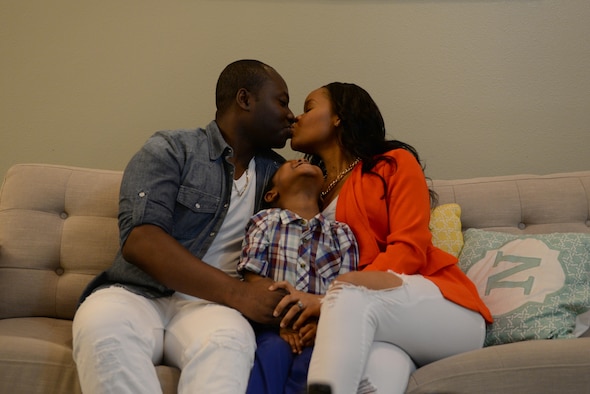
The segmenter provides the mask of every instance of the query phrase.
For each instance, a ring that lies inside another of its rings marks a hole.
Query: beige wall
[[[366,88],[380,105],[391,135],[416,146],[427,164],[427,173],[434,178],[455,178],[522,173],[545,173],[590,169],[590,2],[586,0],[381,0],[273,0],[198,0],[0,1],[0,176],[15,162],[43,162],[120,170],[151,133],[159,129],[203,126],[213,118],[214,86],[219,72],[229,62],[239,58],[257,58],[274,66],[289,83],[293,112],[300,113],[307,92],[333,80],[355,82]],[[287,148],[282,152],[291,157],[298,157]]]

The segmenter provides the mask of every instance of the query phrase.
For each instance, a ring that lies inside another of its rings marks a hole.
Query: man
[[[284,159],[270,149],[283,147],[290,136],[294,116],[288,106],[289,96],[286,83],[273,68],[256,60],[240,60],[227,66],[220,75],[216,89],[216,117],[205,129],[172,131],[156,133],[131,160],[125,171],[121,187],[119,220],[121,249],[113,265],[90,284],[84,295],[73,325],[74,355],[83,392],[150,393],[161,392],[154,365],[162,361],[181,369],[178,392],[237,393],[245,391],[254,356],[255,342],[253,331],[246,318],[263,324],[276,323],[271,313],[283,294],[269,291],[270,279],[249,283],[238,280],[235,268],[248,219],[261,206],[263,187]]]

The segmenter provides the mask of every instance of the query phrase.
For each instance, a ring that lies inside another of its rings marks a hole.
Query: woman
[[[291,145],[293,149],[306,153],[309,159],[323,168],[326,175],[325,186],[322,195],[325,216],[347,223],[352,229],[359,243],[359,271],[340,275],[323,300],[316,341],[308,376],[309,387],[319,383],[328,384],[336,394],[362,392],[404,392],[410,374],[415,368],[442,358],[481,347],[485,336],[485,323],[492,321],[491,314],[479,297],[476,288],[458,267],[456,258],[433,246],[429,226],[431,197],[417,151],[409,145],[398,141],[386,140],[384,123],[378,107],[366,91],[354,84],[332,83],[310,93],[305,102],[304,113],[296,118]],[[296,320],[295,327],[310,315],[319,314],[318,300],[296,292],[283,283],[273,286],[288,288],[290,292],[277,307],[278,313],[291,302],[306,306],[295,320],[296,307],[289,308],[283,321]]]

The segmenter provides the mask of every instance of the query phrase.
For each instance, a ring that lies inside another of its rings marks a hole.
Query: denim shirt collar
[[[215,120],[213,120],[207,125],[205,130],[209,146],[209,150],[210,160],[214,161],[218,159],[227,151],[231,152],[232,149],[223,137],[219,128]]]

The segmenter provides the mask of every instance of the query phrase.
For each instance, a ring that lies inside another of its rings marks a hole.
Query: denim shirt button
[[[195,206],[195,208],[200,209],[200,207],[201,207],[199,203],[196,203]]]
[[[212,232],[208,235],[211,237],[215,236],[216,233],[214,232]]]
[[[223,207],[226,208],[228,208],[229,204],[227,203],[225,203]]]
[[[146,193],[142,191],[143,192],[140,192],[138,193],[139,197],[143,198],[144,197],[146,196]]]

